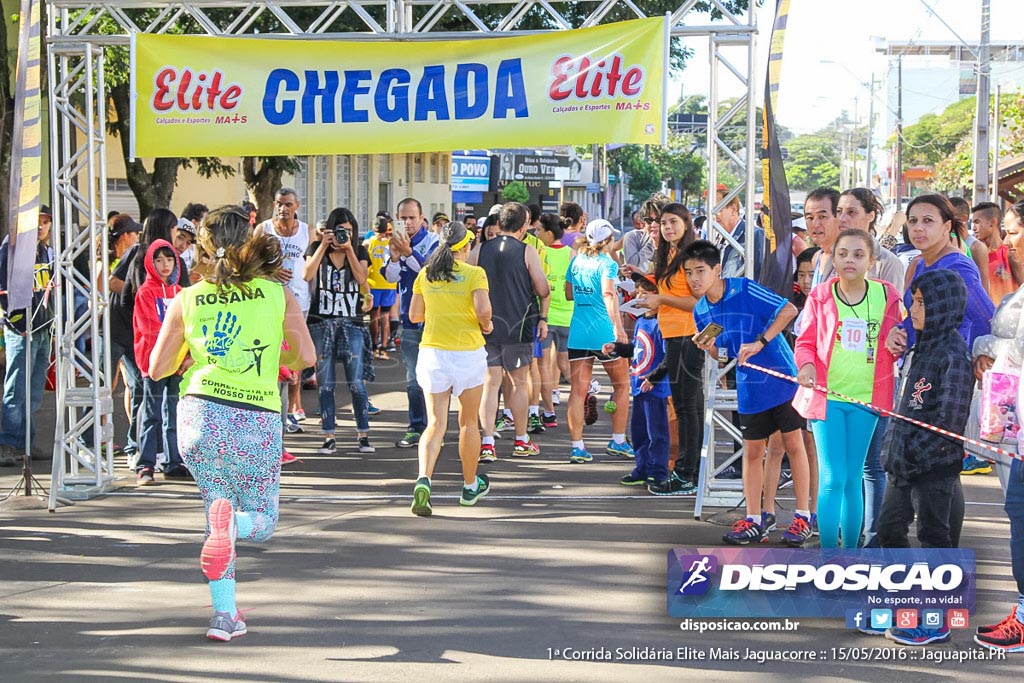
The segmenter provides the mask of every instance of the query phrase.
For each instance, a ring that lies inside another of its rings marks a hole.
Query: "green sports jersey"
[[[186,342],[195,364],[186,371],[181,387],[181,394],[251,405],[255,408],[279,412],[281,401],[277,383],[283,334],[285,303],[283,288],[280,284],[258,279],[248,283],[248,292],[229,286],[218,292],[217,287],[209,282],[200,282],[182,292],[182,310]]]
[[[844,302],[838,294],[838,282],[832,286],[832,294],[837,306],[839,322],[828,372],[828,388],[864,402],[871,402],[874,388],[874,370],[880,343],[878,335],[886,304],[886,294],[882,284],[868,280],[866,295],[862,301],[852,306]]]
[[[572,257],[572,249],[567,246],[548,246],[545,250],[542,257],[545,265],[544,269],[551,289],[551,295],[548,314],[548,322],[549,326],[569,327],[572,319],[574,308],[574,303],[566,298],[565,291],[566,277]]]

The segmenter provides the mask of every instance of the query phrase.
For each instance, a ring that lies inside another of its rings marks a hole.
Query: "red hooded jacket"
[[[156,343],[165,314],[170,302],[182,289],[180,285],[170,285],[157,274],[154,262],[154,253],[162,247],[169,248],[174,255],[176,267],[168,279],[177,283],[181,265],[179,256],[171,244],[165,240],[156,240],[149,247],[145,256],[146,279],[136,294],[133,318],[134,336],[134,348],[136,363],[144,377],[149,377],[150,355]]]

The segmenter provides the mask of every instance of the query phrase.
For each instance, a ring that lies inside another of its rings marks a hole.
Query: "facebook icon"
[[[846,610],[846,627],[851,629],[864,627],[866,624],[866,616],[864,610]]]

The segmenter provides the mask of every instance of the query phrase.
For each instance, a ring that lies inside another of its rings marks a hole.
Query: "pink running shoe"
[[[235,558],[235,531],[234,510],[229,500],[221,498],[213,501],[210,507],[208,514],[210,533],[203,545],[200,558],[202,571],[209,580],[219,580],[223,578],[230,564]]]
[[[293,455],[286,451],[282,452],[281,464],[282,466],[294,463],[299,461],[299,459]]]

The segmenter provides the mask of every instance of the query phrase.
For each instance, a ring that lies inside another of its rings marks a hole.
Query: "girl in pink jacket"
[[[865,230],[849,229],[840,233],[834,246],[833,263],[838,276],[816,287],[805,304],[802,329],[796,343],[795,354],[800,388],[793,402],[799,413],[810,420],[818,453],[819,478],[818,521],[822,548],[838,548],[841,533],[843,548],[856,548],[860,538],[864,516],[863,471],[866,456],[878,418],[877,413],[851,402],[812,389],[817,384],[862,401],[888,409],[893,407],[895,357],[885,348],[884,342],[891,328],[900,323],[899,294],[888,282],[867,279],[867,274],[874,262],[872,238]]]

